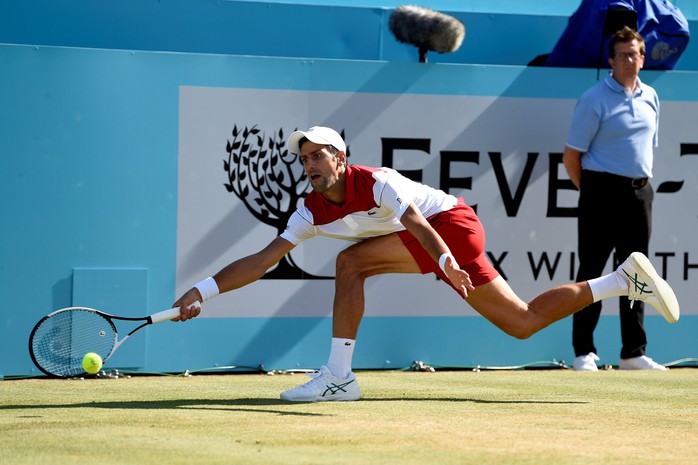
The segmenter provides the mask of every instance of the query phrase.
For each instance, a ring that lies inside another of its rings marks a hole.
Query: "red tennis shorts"
[[[485,239],[484,228],[472,208],[464,203],[463,199],[459,199],[459,203],[453,208],[428,218],[429,222],[446,243],[460,267],[468,273],[474,286],[478,286],[490,282],[499,275],[484,253]],[[400,238],[419,266],[422,274],[434,273],[441,279],[455,289],[438,264],[421,245],[417,239],[408,231],[397,232]]]

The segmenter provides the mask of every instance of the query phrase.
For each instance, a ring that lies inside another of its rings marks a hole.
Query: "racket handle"
[[[171,309],[162,311],[157,313],[150,316],[152,323],[158,323],[173,319],[180,316],[180,307],[176,307]],[[193,305],[200,308],[200,304],[197,300]]]

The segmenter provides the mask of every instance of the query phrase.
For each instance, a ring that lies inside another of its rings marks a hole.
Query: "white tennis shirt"
[[[412,201],[426,218],[438,213],[449,210],[458,204],[456,197],[426,185],[413,181],[390,168],[376,168],[360,166],[347,166],[346,175],[346,199],[344,204],[338,205],[328,201],[324,196],[313,191],[304,199],[304,203],[293,213],[281,237],[296,245],[306,239],[319,235],[348,240],[358,241],[370,237],[385,235],[406,229],[400,222],[400,218]]]

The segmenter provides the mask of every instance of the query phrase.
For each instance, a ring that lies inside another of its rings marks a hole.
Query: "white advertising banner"
[[[457,195],[475,208],[487,231],[487,255],[521,297],[528,301],[551,286],[573,281],[576,270],[576,194],[560,161],[575,99],[563,99],[245,89],[182,86],[180,92],[177,295],[237,258],[259,251],[285,228],[287,219],[307,190],[300,163],[287,152],[286,139],[294,129],[320,125],[329,126],[345,134],[351,164],[392,167],[414,178]],[[653,233],[649,258],[675,289],[684,314],[698,314],[692,298],[698,285],[698,154],[694,115],[698,114],[698,102],[662,102],[659,147],[655,152]],[[295,249],[260,281],[207,303],[205,317],[310,317],[330,315],[334,290],[334,266],[336,254],[349,243],[333,239],[313,238]],[[448,287],[430,275],[388,275],[370,278],[366,284],[366,316],[473,316],[478,315]],[[616,300],[604,304],[605,314],[618,314]]]

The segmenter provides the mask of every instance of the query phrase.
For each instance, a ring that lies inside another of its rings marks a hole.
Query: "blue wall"
[[[235,57],[236,50],[253,54],[314,56],[414,62],[413,50],[385,38],[385,13],[381,8],[320,7],[246,2],[164,1],[19,1],[0,4],[0,42],[32,45],[0,45],[0,192],[2,220],[0,231],[0,291],[6,301],[0,320],[0,375],[36,373],[25,348],[31,327],[42,316],[55,309],[72,305],[79,290],[74,278],[76,270],[131,270],[147,279],[145,290],[135,303],[123,297],[123,288],[104,295],[105,311],[145,314],[163,309],[173,301],[177,221],[178,91],[180,85],[294,89],[300,86],[297,76],[307,76],[306,59]],[[252,319],[196,320],[187,327],[168,323],[143,335],[144,363],[133,368],[162,371],[177,371],[217,365],[242,365],[281,368],[317,366],[327,358],[328,319]],[[487,364],[509,365],[554,358],[570,360],[570,321],[563,321],[524,343],[507,337],[481,318],[396,319],[372,318],[362,324],[362,341],[355,358],[357,368],[404,367],[417,358],[442,365]],[[363,90],[386,92],[400,79],[419,85],[411,92],[429,92],[431,84],[475,82],[493,96],[515,83],[536,82],[553,96],[572,98],[588,85],[588,71],[528,69],[525,80],[519,80],[526,67],[419,65],[409,63],[317,61],[318,65],[341,71],[345,79],[315,82],[323,90],[351,90],[363,79]],[[646,319],[651,341],[664,341],[652,346],[652,356],[663,362],[696,354],[696,317],[688,317],[672,327],[656,316]],[[697,79],[694,73],[654,74],[657,84],[677,99],[696,100]],[[488,53],[486,47],[467,49],[468,56],[509,59],[522,63],[546,48],[541,44],[521,44],[513,54]],[[601,349],[617,354],[617,318],[604,318],[598,331]],[[223,41],[227,15],[247,18],[231,28],[240,40]],[[242,37],[260,37],[260,27],[283,38],[254,45]],[[546,16],[504,14],[508,21],[547,21]],[[362,26],[336,26],[337,8],[343,18],[355,16]],[[260,8],[273,17],[262,26],[249,18],[258,17]],[[514,95],[528,95],[523,87],[508,89]],[[478,31],[481,21],[470,19],[470,30]],[[344,38],[315,40],[333,32]],[[558,95],[552,92],[558,82],[567,83]],[[475,12],[486,23],[493,15]],[[287,17],[293,17],[295,28],[288,30]],[[175,50],[179,53],[153,52],[149,49]],[[557,14],[552,16],[560,26],[565,20]]]
[[[392,0],[355,2],[349,1],[263,2],[257,1],[183,0],[8,0],[0,4],[0,43],[50,45],[77,47],[244,55],[400,61],[417,61],[416,48],[396,42],[387,25],[393,9],[406,2]],[[466,25],[466,37],[459,51],[442,55],[431,53],[428,60],[434,62],[485,64],[524,65],[538,55],[550,52],[579,4],[578,0],[483,1],[473,0],[432,1],[418,2],[423,6],[440,10],[461,20]],[[678,65],[678,70],[698,70],[698,46],[691,42]],[[697,30],[698,2],[691,0],[674,1],[688,19],[693,30]]]

